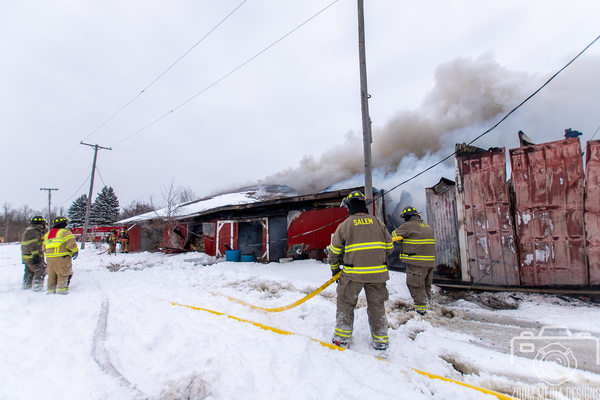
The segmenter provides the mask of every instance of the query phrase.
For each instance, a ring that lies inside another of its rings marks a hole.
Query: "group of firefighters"
[[[390,297],[385,283],[390,279],[386,260],[394,248],[394,242],[403,242],[400,260],[406,263],[406,282],[414,303],[414,309],[410,310],[422,315],[426,315],[430,301],[435,261],[435,242],[433,230],[421,218],[415,208],[409,206],[403,209],[402,216],[405,222],[390,234],[383,222],[369,214],[365,197],[360,191],[353,191],[341,203],[349,210],[349,217],[337,227],[329,247],[328,260],[333,276],[340,274],[337,289],[336,323],[332,343],[348,349],[353,330],[354,312],[360,292],[364,289],[367,301],[367,312],[373,347],[377,350],[386,350],[388,346],[387,321],[384,303]],[[67,228],[67,219],[61,216],[54,219],[52,229],[46,233],[46,220],[39,215],[30,219],[30,225],[23,234],[21,243],[22,249],[22,260],[25,265],[23,286],[41,292],[46,272],[48,276],[47,292],[66,294],[73,274],[72,261],[79,255],[74,235]],[[111,230],[107,240],[110,254],[116,254],[117,239],[121,240],[121,253],[128,253],[129,231],[124,227],[119,238],[115,229]]]
[[[116,229],[111,229],[108,236],[106,240],[109,245],[108,253],[109,255],[116,254],[116,247],[118,240],[121,246],[119,251],[122,253],[129,253],[129,234],[127,226],[124,226],[120,233],[121,234],[117,233]]]
[[[72,261],[76,259],[79,254],[75,236],[67,227],[69,221],[63,216],[56,217],[53,221],[51,229],[47,230],[47,222],[44,217],[39,215],[31,218],[29,226],[22,235],[21,244],[22,261],[25,266],[23,281],[23,288],[39,291],[43,290],[45,276],[48,275],[47,293],[67,294],[73,273]],[[121,252],[128,253],[129,234],[125,226],[121,234]],[[109,251],[116,254],[116,231],[114,228],[110,233],[113,237],[109,243]]]
[[[349,210],[349,217],[337,227],[329,247],[328,258],[333,277],[342,271],[337,288],[337,299],[336,322],[332,343],[337,346],[348,348],[353,331],[354,313],[360,291],[364,290],[367,301],[367,315],[374,349],[382,351],[388,349],[387,321],[384,302],[390,297],[385,283],[389,278],[387,259],[394,249],[394,242],[402,242],[402,250],[399,257],[406,265],[407,285],[414,303],[414,309],[410,310],[421,315],[426,315],[432,297],[431,290],[435,260],[435,242],[433,230],[421,218],[415,208],[409,206],[403,209],[402,216],[405,222],[390,234],[384,223],[368,213],[365,196],[360,191],[353,191],[341,203]]]

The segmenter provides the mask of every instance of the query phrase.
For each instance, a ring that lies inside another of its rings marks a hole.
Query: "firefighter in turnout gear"
[[[46,232],[46,220],[41,216],[34,216],[30,221],[30,225],[25,231],[22,236],[21,241],[22,261],[25,266],[23,281],[23,288],[38,291],[42,291],[46,272],[46,265],[44,260],[43,243],[43,237]]]
[[[111,229],[111,230],[106,240],[109,246],[109,248],[108,252],[109,256],[116,253],[117,234],[115,229]]]
[[[335,345],[347,348],[353,332],[354,312],[358,299],[359,294],[363,288],[366,294],[368,319],[373,342],[373,347],[378,350],[385,350],[388,346],[387,323],[384,303],[389,297],[386,285],[389,275],[387,267],[387,256],[393,252],[393,243],[391,235],[381,221],[368,213],[364,196],[359,190],[351,193],[343,200],[342,205],[348,208],[350,216],[337,227],[329,247],[328,260],[334,277],[342,269],[342,274],[337,285],[337,299],[336,326],[332,341]]]
[[[67,225],[67,219],[63,216],[59,216],[53,220],[52,228],[44,237],[44,250],[46,255],[48,270],[48,274],[47,293],[67,294],[69,286],[73,273],[72,262],[78,255],[78,250],[75,237],[70,230],[66,229]]]
[[[402,213],[402,218],[406,221],[391,234],[394,241],[402,241],[403,247],[399,258],[407,265],[406,269],[407,285],[413,299],[415,310],[422,315],[426,314],[428,306],[431,301],[431,291],[433,279],[433,272],[435,265],[435,241],[433,229],[421,219],[416,209],[409,206],[404,209]]]
[[[129,241],[129,235],[128,228],[125,224],[125,226],[123,226],[120,234],[120,241],[121,245],[120,252],[123,253],[129,253],[128,249]]]

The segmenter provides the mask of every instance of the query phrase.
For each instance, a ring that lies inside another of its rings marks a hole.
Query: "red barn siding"
[[[214,257],[216,253],[216,221],[212,221],[203,223],[203,237],[205,248],[205,253]]]
[[[129,244],[128,248],[129,252],[136,252],[140,250],[141,232],[141,226],[138,224],[134,225],[128,229],[129,233]]]
[[[188,240],[185,240],[178,235],[174,233],[174,230],[177,226],[184,236],[186,236],[188,231],[188,223],[178,223],[176,224],[165,224],[163,227],[163,241],[162,246],[171,249],[184,249],[184,248]]]
[[[288,248],[295,244],[309,244],[309,249],[324,249],[330,244],[332,235],[335,231],[337,227],[348,215],[348,209],[340,207],[303,211],[292,213],[293,219],[288,224]]]
[[[236,221],[217,221],[217,230],[216,235],[217,241],[216,246],[216,251],[215,255],[219,257],[225,256],[226,251],[228,246],[233,250],[237,250],[237,243],[238,227]]]

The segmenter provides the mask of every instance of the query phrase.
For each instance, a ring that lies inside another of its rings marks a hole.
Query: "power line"
[[[186,56],[197,46],[203,41],[224,22],[244,4],[248,0],[243,0],[240,4],[216,25],[197,42],[164,71],[150,83],[139,93],[95,129],[85,137],[82,139],[84,140],[88,138],[99,130],[132,103],[163,76]],[[49,180],[49,182],[53,180],[67,164],[79,147],[76,145],[74,149],[54,175]]]
[[[558,75],[569,66],[596,42],[600,39],[600,36],[598,36],[568,63],[553,75],[539,88],[509,112],[490,128],[466,144],[470,145],[484,136],[491,132],[503,122],[518,109],[533,97],[536,95]],[[427,168],[402,182],[387,191],[383,191],[377,198],[381,197],[386,193],[388,193],[407,183],[428,171],[443,163],[450,158],[456,155],[459,150],[455,150],[455,151],[436,163]]]
[[[102,175],[101,177],[100,171],[98,167],[96,167],[96,170],[105,188],[107,186],[103,180]]]
[[[247,0],[243,0],[240,4],[223,19],[206,34],[188,50],[181,56],[170,66],[149,84],[139,93],[105,121],[82,140],[84,140],[95,133],[116,116],[120,113],[140,96],[172,68],[205,39],[214,31],[226,20],[242,6]]]
[[[200,91],[171,110],[130,135],[110,146],[114,147],[120,144],[157,123],[175,111],[182,107],[225,79],[258,57],[309,22],[325,11],[340,0],[335,0],[327,6],[317,13],[299,25],[265,48],[235,68]]]
[[[79,188],[68,198],[64,201],[60,203],[56,203],[59,205],[65,204],[67,202],[79,193],[79,191],[85,184],[89,180],[90,176],[87,176],[86,178]]]

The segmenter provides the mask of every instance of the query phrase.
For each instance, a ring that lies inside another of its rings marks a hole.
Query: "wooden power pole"
[[[371,120],[369,115],[367,81],[365,45],[364,20],[364,4],[363,0],[358,0],[358,15],[359,51],[360,73],[361,101],[363,136],[364,158],[365,184],[365,195],[369,211],[372,211],[373,194],[372,179],[371,147],[372,141]]]
[[[97,156],[98,149],[102,149],[113,150],[110,148],[102,147],[97,144],[93,145],[82,142],[80,144],[89,146],[94,148],[94,154],[92,170],[91,175],[91,180],[85,215],[84,225],[82,235],[82,240],[81,249],[85,249],[85,245],[87,236],[87,231],[89,222],[89,218],[91,203],[91,198],[93,193],[93,189],[95,173],[96,164]]]
[[[51,192],[59,190],[58,188],[40,188],[40,190],[44,190],[48,191],[48,224],[50,227],[52,223],[51,208]]]

